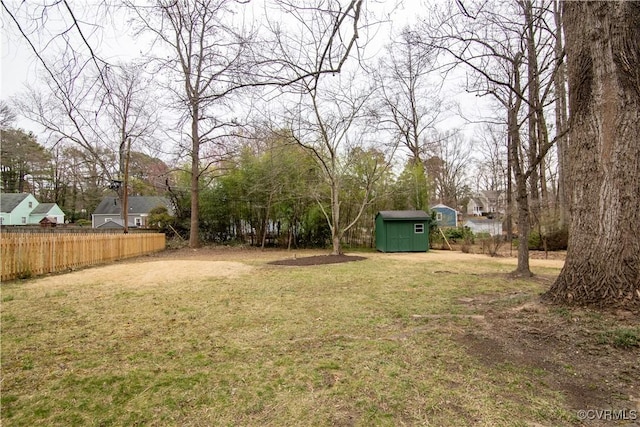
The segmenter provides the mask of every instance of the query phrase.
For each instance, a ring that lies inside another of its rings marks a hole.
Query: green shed
[[[375,219],[376,225],[376,249],[382,252],[426,252],[429,248],[429,229],[431,218],[425,211],[419,210],[400,210],[398,211],[382,211],[378,212]]]

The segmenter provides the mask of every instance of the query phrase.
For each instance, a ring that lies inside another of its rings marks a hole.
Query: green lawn
[[[236,260],[254,267],[237,276],[196,278],[155,286],[118,285],[117,277],[104,282],[65,283],[65,275],[56,276],[57,286],[44,287],[36,280],[2,284],[2,426],[58,425],[63,426],[156,425],[160,426],[265,425],[333,426],[338,425],[428,425],[432,426],[566,424],[572,419],[560,392],[544,388],[539,369],[508,365],[488,367],[467,351],[462,338],[469,331],[482,326],[474,315],[483,314],[460,299],[490,297],[498,300],[497,307],[506,307],[533,298],[546,288],[537,281],[508,280],[503,273],[512,269],[490,258],[451,262],[425,255],[422,260],[368,253],[365,261],[310,267],[283,267],[266,265],[279,255],[236,252]],[[539,271],[547,275],[558,274],[558,269],[550,268]],[[520,298],[508,298],[516,291]]]

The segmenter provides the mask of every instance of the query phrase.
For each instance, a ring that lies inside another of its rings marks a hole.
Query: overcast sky
[[[16,32],[15,27],[2,10],[2,26],[0,83],[0,99],[7,100],[13,96],[19,95],[28,85],[37,86],[41,77],[42,69],[31,49],[23,38]],[[101,30],[102,37],[93,39],[99,56],[108,61],[119,62],[136,56],[140,49],[128,35],[130,30],[124,19],[117,18],[122,28],[117,28],[109,26]],[[369,51],[382,51],[382,46],[389,41],[389,32],[397,31],[409,24],[415,23],[419,16],[415,7],[419,0],[411,0],[408,8],[401,3],[395,8],[390,25],[378,32],[375,44]],[[458,74],[456,78],[452,74],[446,88],[450,97],[456,94],[455,98],[464,107],[465,115],[472,116],[479,114],[476,100],[473,96],[462,94],[462,74]],[[19,117],[18,126],[37,135],[42,131],[40,126],[23,118]],[[441,126],[444,128],[461,127],[464,123],[462,119],[449,114],[450,118]],[[82,13],[87,2],[70,2],[76,13]],[[5,0],[11,9],[19,7],[23,0]],[[380,6],[382,15],[389,11],[393,2],[385,2]],[[55,26],[57,22],[52,18],[48,21],[48,25]],[[470,126],[466,126],[466,135],[471,136]]]

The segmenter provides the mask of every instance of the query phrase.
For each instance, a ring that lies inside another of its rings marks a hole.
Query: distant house
[[[481,191],[470,198],[470,199],[467,205],[467,214],[474,216],[490,216],[495,213],[503,212],[504,200],[501,192],[495,191]]]
[[[450,207],[443,204],[439,204],[431,207],[431,211],[435,212],[436,216],[436,222],[438,226],[442,228],[451,227],[458,227],[458,212],[454,209]]]
[[[154,208],[161,207],[165,207],[171,215],[173,213],[173,209],[168,199],[164,197],[152,196],[132,196],[128,198],[128,226],[132,228],[144,228],[148,226],[147,219],[150,213]],[[99,204],[92,215],[92,228],[122,228],[124,223],[121,214],[121,201],[116,197],[106,197]]]
[[[40,203],[30,214],[30,223],[34,224],[39,223],[47,217],[50,223],[60,224],[64,224],[64,212],[60,209],[58,205],[54,203]]]
[[[26,193],[0,193],[0,224],[5,225],[28,225],[39,224],[42,219],[49,216],[51,222],[54,218],[56,223],[63,224],[65,215],[63,211],[54,203],[44,203],[40,204],[32,194]]]
[[[468,219],[463,225],[471,230],[474,234],[483,233],[487,233],[492,236],[497,236],[502,235],[502,222],[499,220],[483,218],[474,218],[472,219]]]
[[[470,199],[467,205],[467,214],[469,215],[478,216],[482,216],[482,214],[485,210],[485,204],[481,198],[476,196],[471,198]]]

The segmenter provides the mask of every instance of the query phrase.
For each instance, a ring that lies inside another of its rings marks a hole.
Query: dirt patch
[[[513,256],[503,255],[505,256],[489,257],[488,255],[475,253],[464,253],[459,251],[437,250],[431,250],[427,252],[413,253],[393,253],[379,254],[382,256],[393,259],[416,261],[465,261],[472,262],[476,261],[481,262],[491,260],[498,263],[515,267],[517,264],[517,259],[515,255]],[[561,268],[564,264],[564,257],[552,258],[545,258],[538,253],[538,257],[530,257],[530,267],[540,267]]]
[[[461,335],[459,340],[469,353],[478,359],[489,368],[496,368],[507,365],[537,370],[540,374],[537,386],[560,391],[578,418],[581,410],[605,410],[624,411],[632,417],[640,415],[640,348],[636,346],[628,348],[618,348],[603,340],[604,334],[612,329],[623,327],[637,327],[639,318],[580,309],[569,310],[539,303],[536,297],[530,295],[530,302],[511,308],[496,308],[497,300],[477,301],[464,300],[460,302],[486,314],[480,326]],[[575,425],[596,426],[613,425],[611,420],[579,420]],[[639,420],[628,419],[624,425],[632,425]]]
[[[344,255],[320,255],[305,257],[297,257],[286,259],[269,262],[272,265],[295,266],[309,266],[331,264],[359,261],[367,259],[366,257],[360,256],[348,255],[342,254]]]

